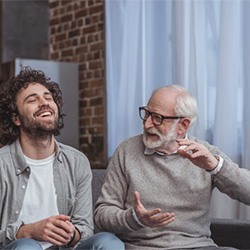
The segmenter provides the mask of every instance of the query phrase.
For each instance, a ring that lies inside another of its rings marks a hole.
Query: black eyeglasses
[[[154,125],[158,126],[161,125],[164,119],[177,119],[186,118],[183,116],[164,116],[157,113],[148,111],[145,107],[139,107],[139,115],[142,120],[145,121],[147,120],[150,115],[152,120],[152,121]]]

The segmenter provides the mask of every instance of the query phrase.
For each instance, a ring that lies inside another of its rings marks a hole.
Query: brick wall
[[[107,163],[106,140],[106,115],[105,92],[104,63],[104,0],[49,0],[50,23],[49,26],[50,54],[49,56],[51,60],[62,61],[75,62],[79,63],[79,106],[80,144],[80,150],[84,152],[90,160],[92,168],[105,168]]]

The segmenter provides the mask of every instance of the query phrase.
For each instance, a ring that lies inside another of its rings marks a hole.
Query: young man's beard
[[[20,122],[22,127],[22,130],[27,134],[33,137],[40,138],[45,138],[45,137],[53,135],[54,133],[58,128],[58,119],[54,119],[52,123],[52,121],[48,122],[42,122],[34,120],[32,121],[28,120],[27,117],[25,117],[21,115],[19,115]]]
[[[167,135],[163,135],[155,128],[150,129],[143,134],[143,139],[144,145],[148,148],[152,149],[163,148],[169,147],[171,143],[177,139],[177,135],[175,131],[176,129],[177,123],[175,123],[171,126],[170,130]],[[153,141],[148,137],[147,132],[149,132],[153,134],[155,134],[160,138],[156,141]]]

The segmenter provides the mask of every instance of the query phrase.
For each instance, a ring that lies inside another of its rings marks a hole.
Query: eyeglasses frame
[[[154,120],[151,121],[155,124],[153,125],[159,126],[161,125],[164,119],[181,119],[186,117],[182,116],[164,116],[160,114],[155,112],[151,112],[148,110],[147,110],[145,106],[141,106],[143,107],[139,107],[139,117],[144,121],[146,121],[149,116],[153,117],[152,116],[152,114],[155,114],[161,117],[161,122],[160,124],[156,124],[152,121]],[[146,118],[142,118],[141,114],[141,110],[143,110],[147,112],[149,114],[147,118],[145,119]]]

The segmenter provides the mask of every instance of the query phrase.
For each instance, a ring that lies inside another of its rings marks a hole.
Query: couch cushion
[[[92,183],[93,202],[93,206],[94,205],[101,192],[101,188],[103,184],[105,177],[106,173],[106,169],[92,169],[93,176]]]
[[[227,219],[214,219],[212,220],[211,229],[212,237],[215,242],[220,246],[229,246],[234,247],[238,249],[246,249],[244,250],[250,249],[250,222],[249,220]]]

